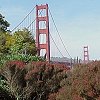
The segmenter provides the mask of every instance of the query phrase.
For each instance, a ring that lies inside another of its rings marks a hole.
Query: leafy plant
[[[26,64],[24,62],[20,61],[9,61],[11,62],[7,62],[2,68],[0,72],[0,73],[5,79],[5,83],[8,88],[7,91],[12,95],[18,100],[24,100],[22,99],[30,100],[34,99],[35,100],[46,100],[50,97],[49,95],[57,93],[57,92],[61,87],[60,88],[60,83],[62,79],[66,78],[66,72],[69,70],[66,68],[62,67],[55,65],[49,64],[46,62],[33,62]]]
[[[62,81],[63,84],[62,87],[63,92],[61,91],[60,90],[57,96],[57,100],[85,100],[83,99],[88,100],[99,100],[100,98],[100,61],[93,61],[95,62],[91,62],[87,64],[81,64],[75,65],[71,71],[70,72],[67,79]]]
[[[3,14],[0,14],[0,31],[4,32],[7,31],[7,26],[8,28],[10,24],[4,19],[5,17],[1,15]]]
[[[5,55],[1,54],[0,59],[0,65],[2,68],[2,65],[9,61],[13,61],[17,60],[22,61],[26,63],[28,63],[34,61],[44,61],[46,60],[38,56],[26,55],[22,54],[16,55],[18,54],[12,55],[7,54],[9,55]]]
[[[29,29],[24,28],[23,30],[19,30],[13,33],[12,37],[14,41],[13,41],[11,45],[9,53],[10,52],[12,54],[23,54],[27,55],[31,54],[31,55],[35,56],[37,51],[36,50],[35,41],[31,33],[29,33],[31,32],[27,30]]]

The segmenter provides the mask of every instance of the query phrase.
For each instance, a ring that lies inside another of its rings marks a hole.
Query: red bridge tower
[[[46,53],[45,53],[47,61],[50,62],[50,46],[49,31],[49,24],[48,9],[48,4],[44,5],[39,5],[41,6],[36,5],[36,46],[38,50],[37,53],[39,57],[40,55],[40,53],[41,49],[45,49]],[[40,43],[40,36],[41,34],[46,36],[45,41],[45,43]],[[44,27],[41,28],[40,23],[44,24],[43,23],[45,24]],[[44,10],[45,14],[46,15],[43,15],[40,13]],[[41,14],[41,17],[40,15]]]
[[[89,61],[89,57],[88,46],[84,46],[84,63],[88,63]]]

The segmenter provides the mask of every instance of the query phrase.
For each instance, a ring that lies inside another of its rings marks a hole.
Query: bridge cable
[[[53,38],[51,34],[49,33],[51,38],[55,45],[57,49],[62,56],[63,58],[64,56],[61,52]]]
[[[53,22],[56,30],[61,41],[65,49],[65,50],[69,56],[71,58],[72,58],[65,46],[65,45],[61,37],[57,27],[53,17],[49,8],[49,12]]]
[[[30,24],[27,28],[28,28],[36,21],[36,17]],[[41,14],[43,10],[42,9],[40,13],[39,11],[39,16]]]
[[[51,34],[49,33],[51,38],[57,49],[62,56],[63,58],[64,56],[61,52],[53,38]],[[44,24],[45,25],[46,25],[45,21]],[[40,12],[41,16],[43,15],[41,14]]]
[[[23,18],[23,20],[14,28],[13,28],[11,32],[12,32],[20,26],[25,20],[32,12],[35,8],[36,6]]]

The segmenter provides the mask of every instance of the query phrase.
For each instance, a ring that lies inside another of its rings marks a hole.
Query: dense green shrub
[[[3,53],[0,57],[0,64],[1,66],[5,63],[9,61],[12,61],[17,60],[22,61],[26,63],[28,63],[34,61],[44,61],[46,60],[38,56],[26,55],[22,54],[16,55],[18,54],[12,55],[7,54],[9,55],[3,55]]]

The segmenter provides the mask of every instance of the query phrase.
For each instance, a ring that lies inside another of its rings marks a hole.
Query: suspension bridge
[[[65,44],[61,36],[61,34],[58,29],[54,19],[51,11],[48,5],[49,4],[44,4],[46,5],[37,5],[34,7],[33,8],[23,19],[16,27],[12,29],[12,32],[17,31],[15,30],[21,29],[19,30],[26,28],[33,34],[35,39],[37,50],[37,55],[40,56],[45,56],[47,61],[50,62],[51,60],[51,54],[52,54],[51,49],[53,49],[52,51],[56,51],[57,55],[59,52],[60,57],[64,58],[66,59],[64,59],[66,63],[68,63],[72,64],[73,62],[72,58],[68,50],[67,49]],[[85,62],[89,61],[88,51],[88,47],[84,47],[84,60]],[[66,51],[62,51],[64,52],[67,54],[65,55],[64,55],[61,50],[60,45],[62,45],[64,50]],[[50,21],[52,21],[52,30],[50,27]],[[75,58],[73,63],[78,62],[78,57],[75,62]],[[59,45],[57,45],[57,42],[59,42]],[[56,33],[56,34],[54,37],[53,34],[54,34]],[[69,62],[67,58],[71,59],[69,60]],[[56,31],[51,31],[54,30]]]

